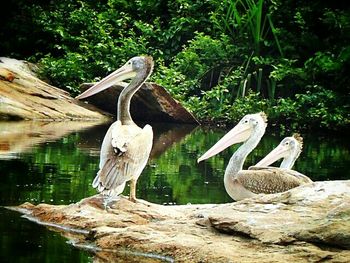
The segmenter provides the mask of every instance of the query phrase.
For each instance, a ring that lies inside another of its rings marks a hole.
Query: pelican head
[[[235,144],[247,141],[251,138],[260,136],[260,137],[264,134],[267,124],[267,116],[262,112],[254,114],[249,114],[243,117],[236,126],[232,129],[204,154],[198,159],[198,162],[202,161],[211,157],[217,154],[232,145]]]
[[[154,63],[152,57],[148,56],[137,56],[139,57],[134,57],[127,61],[123,66],[106,77],[81,94],[76,97],[76,99],[81,99],[89,97],[106,89],[117,83],[125,80],[134,78],[140,74],[140,78],[145,79],[152,73]]]
[[[258,166],[268,166],[278,160],[282,158],[284,158],[283,162],[282,162],[280,167],[283,168],[291,168],[296,160],[299,156],[302,150],[303,141],[302,137],[298,134],[293,134],[293,136],[284,138],[277,147],[273,150],[259,162],[255,165]]]

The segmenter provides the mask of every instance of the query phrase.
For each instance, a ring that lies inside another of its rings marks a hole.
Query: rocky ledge
[[[162,206],[141,200],[135,204],[122,197],[106,210],[102,205],[101,196],[97,195],[82,200],[74,204],[60,206],[43,204],[35,205],[29,203],[9,208],[21,212],[29,219],[45,225],[71,239],[74,245],[93,250],[97,261],[112,260],[119,258],[121,250],[140,255],[151,256],[163,261],[178,262],[339,262],[348,262],[350,255],[350,181],[328,181],[326,182],[317,182],[299,187],[283,193],[271,195],[264,195],[234,203],[194,205]],[[138,262],[150,262],[142,261],[139,257]]]

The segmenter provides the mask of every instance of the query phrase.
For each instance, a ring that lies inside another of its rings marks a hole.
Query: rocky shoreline
[[[135,204],[122,197],[106,211],[102,205],[101,196],[97,195],[82,200],[74,204],[60,206],[44,204],[35,205],[28,203],[10,209],[18,211],[29,219],[49,227],[72,240],[73,244],[79,247],[93,247],[96,259],[111,258],[126,250],[130,253],[145,253],[144,257],[149,259],[149,255],[156,256],[164,261],[177,262],[316,262],[324,261],[331,262],[348,262],[350,255],[350,181],[325,181],[305,185],[283,193],[268,195],[264,195],[234,203],[193,205],[164,206],[141,200]]]

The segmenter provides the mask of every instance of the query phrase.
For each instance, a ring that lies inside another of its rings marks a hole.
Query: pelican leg
[[[136,203],[136,186],[137,180],[131,179],[130,182],[130,191],[129,200]]]
[[[109,209],[109,204],[108,206],[109,201],[109,197],[107,196],[105,196],[103,202],[104,209],[106,212],[108,207]]]

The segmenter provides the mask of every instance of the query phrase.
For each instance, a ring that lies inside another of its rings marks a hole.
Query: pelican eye
[[[139,70],[145,67],[144,66],[144,65],[142,61],[140,60],[136,60],[132,61],[132,68],[135,70]]]

